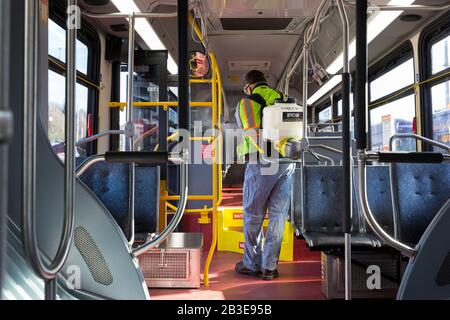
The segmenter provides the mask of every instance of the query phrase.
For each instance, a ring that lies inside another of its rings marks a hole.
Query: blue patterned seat
[[[81,179],[86,186],[90,189],[107,209],[114,218],[123,231],[127,230],[128,220],[128,185],[129,187],[128,176],[129,168],[127,164],[102,162],[93,165],[82,175]],[[160,171],[159,167],[136,166],[135,212],[135,231],[137,234],[142,233],[151,233],[156,232],[157,226],[159,207],[159,191]]]

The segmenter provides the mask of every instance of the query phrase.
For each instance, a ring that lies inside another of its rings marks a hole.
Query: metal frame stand
[[[36,155],[36,140],[40,90],[38,77],[40,72],[39,55],[39,40],[41,15],[39,3],[33,0],[25,0],[25,45],[24,64],[25,68],[24,79],[24,86],[23,151],[23,210],[22,214],[23,224],[22,230],[24,250],[29,261],[35,273],[45,280],[45,300],[56,300],[56,284],[58,273],[62,268],[68,256],[73,236],[74,218],[75,162],[75,138],[74,127],[76,94],[75,90],[76,80],[76,42],[77,32],[76,28],[67,28],[66,33],[67,40],[66,47],[67,74],[66,79],[66,110],[65,129],[66,135],[64,179],[64,218],[62,238],[55,257],[49,267],[43,262],[38,243],[36,231]],[[77,0],[68,0],[68,8],[77,6]]]

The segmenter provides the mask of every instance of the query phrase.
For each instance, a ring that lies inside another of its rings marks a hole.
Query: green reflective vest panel
[[[243,140],[237,147],[237,154],[240,160],[248,154],[258,152],[258,136],[255,134],[257,130],[261,128],[262,121],[261,114],[262,105],[246,97],[239,102],[236,112],[236,116],[238,123],[245,132]],[[264,86],[259,86],[253,90],[252,94],[259,94],[266,102],[267,106],[273,105],[276,99],[282,98],[282,95],[277,91],[267,86],[263,85]]]

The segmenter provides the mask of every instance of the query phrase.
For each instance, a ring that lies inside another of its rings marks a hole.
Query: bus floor
[[[278,268],[280,275],[277,279],[270,281],[265,281],[255,277],[237,274],[234,270],[235,264],[243,258],[241,254],[226,252],[216,252],[210,268],[210,282],[209,286],[203,286],[199,289],[149,289],[151,298],[155,300],[318,300],[325,299],[321,290],[321,269],[320,258],[318,254],[312,254],[307,251],[303,241],[296,240],[299,244],[296,249],[302,248],[297,253],[293,262],[280,262]]]

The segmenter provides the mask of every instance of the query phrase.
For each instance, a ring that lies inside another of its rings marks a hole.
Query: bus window
[[[415,115],[415,95],[409,95],[409,96],[381,106],[370,111],[371,129],[371,149],[375,151],[389,151],[389,140],[393,135],[401,133],[413,133],[413,123]],[[393,149],[397,151],[408,151],[415,150],[416,146],[414,140],[410,139],[404,139],[402,140],[397,140]]]
[[[63,159],[64,155],[65,131],[65,78],[61,75],[53,71],[49,71],[49,112],[48,135],[49,140],[56,153]],[[88,88],[80,84],[76,84],[76,106],[75,121],[76,125],[75,138],[76,142],[86,137],[88,129],[87,127],[88,111]],[[86,150],[82,147],[77,149],[77,156],[86,156]]]
[[[137,138],[134,146],[136,150],[147,151],[153,151],[158,144],[159,138],[159,133],[158,129],[159,123],[159,113],[162,109],[158,108],[138,107],[133,107],[133,120],[135,132]],[[154,102],[159,101],[159,86],[141,77],[135,73],[134,80],[133,101],[140,102]],[[120,101],[128,101],[128,73],[127,66],[123,65],[121,70],[120,77]],[[178,120],[176,111],[170,108],[168,116],[169,118],[169,134],[173,134],[176,130]],[[119,127],[123,129],[127,122],[127,109],[125,108],[120,113]],[[125,150],[125,137],[121,136],[119,144],[120,150]]]
[[[414,84],[414,62],[413,57],[405,62],[396,67],[392,70],[386,73],[374,80],[370,84],[370,95],[371,101],[375,101],[390,94],[408,86]]]
[[[65,30],[52,20],[49,20],[49,55],[54,58],[58,59],[60,62],[65,63],[66,61],[66,34]],[[76,60],[77,70],[82,73],[87,75],[88,71],[88,52],[89,54],[88,46],[83,43],[79,40],[77,40],[76,45]]]
[[[439,41],[432,46],[431,51],[432,73],[436,74],[450,67],[450,36],[447,37]]]
[[[343,113],[343,103],[341,98],[337,103],[338,109],[338,117],[341,117]],[[352,113],[354,108],[353,97],[353,93],[351,93],[350,98],[350,109]]]
[[[331,106],[319,112],[318,117],[319,115],[319,123],[324,123],[328,122],[332,120],[332,108]]]
[[[433,133],[433,140],[438,141],[450,146],[450,81],[446,81],[446,82],[436,85],[431,88],[432,109]],[[437,151],[440,151],[441,149],[436,148]]]
[[[48,40],[49,67],[48,76],[49,103],[48,118],[48,137],[55,153],[62,159],[64,158],[65,136],[65,95],[66,89],[65,85],[66,63],[66,33],[61,20],[59,25],[56,20],[49,19]],[[98,91],[96,70],[94,60],[97,55],[96,44],[99,45],[96,40],[95,34],[91,36],[87,27],[80,30],[79,35],[83,41],[77,38],[76,45],[76,65],[78,73],[76,88],[76,119],[75,136],[76,142],[87,137],[89,129],[88,128],[89,116],[94,122],[96,112]],[[89,156],[92,152],[89,145],[84,145],[76,148],[77,157],[82,157]],[[94,125],[92,121],[90,129],[94,130]]]
[[[376,151],[388,151],[390,148],[390,141],[391,137],[397,134],[408,133],[414,133],[414,124],[416,117],[416,98],[413,86],[415,82],[415,73],[413,51],[410,41],[408,41],[397,48],[388,56],[372,67],[369,73],[369,113],[370,125],[369,129],[370,145],[370,149]],[[394,151],[415,151],[417,147],[414,139],[397,139],[392,147]]]

